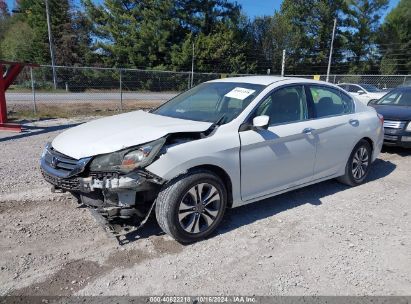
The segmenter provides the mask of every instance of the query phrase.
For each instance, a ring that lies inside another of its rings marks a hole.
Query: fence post
[[[284,48],[282,55],[282,64],[281,73],[281,77],[284,77],[285,69],[285,61],[286,51]]]
[[[119,73],[120,95],[120,110],[122,113],[123,109],[123,98],[122,83],[122,69],[119,69]]]
[[[35,86],[33,71],[33,68],[30,66],[31,85],[32,87],[33,106],[34,114],[37,115],[36,97]]]
[[[404,84],[405,86],[407,76],[404,76],[403,86]]]
[[[336,75],[334,75],[334,78],[333,83],[336,84]]]
[[[194,73],[194,63],[195,49],[195,45],[193,42],[192,49],[192,63],[191,78],[191,87],[193,87]]]

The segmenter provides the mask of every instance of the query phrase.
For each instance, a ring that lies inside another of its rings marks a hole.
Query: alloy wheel
[[[369,154],[367,149],[363,146],[361,146],[356,152],[354,155],[352,163],[352,172],[353,176],[356,180],[360,180],[361,179],[366,175],[369,163]]]
[[[215,221],[221,211],[221,201],[220,194],[216,187],[208,183],[199,183],[190,188],[183,196],[179,206],[178,215],[178,219],[181,226],[186,232],[194,234],[200,233],[208,229]]]

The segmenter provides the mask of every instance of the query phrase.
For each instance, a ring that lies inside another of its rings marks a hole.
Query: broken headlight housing
[[[157,155],[165,142],[165,137],[157,140],[143,145],[130,148],[116,152],[98,156],[94,158],[90,165],[90,171],[103,171],[114,172],[118,171],[122,172],[127,173],[135,169],[145,167],[150,164]]]

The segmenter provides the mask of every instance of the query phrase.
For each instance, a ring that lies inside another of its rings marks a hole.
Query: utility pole
[[[193,83],[194,71],[194,61],[195,49],[195,45],[193,41],[192,48],[192,64],[191,79],[191,87],[193,87]]]
[[[285,69],[285,61],[286,51],[284,48],[282,55],[282,63],[281,76],[284,77]]]
[[[54,47],[53,47],[51,27],[49,9],[48,0],[45,0],[46,10],[46,15],[48,31],[48,37],[50,50],[52,69],[53,75],[53,79],[54,89],[58,88],[57,87],[56,72],[55,64]]]
[[[329,58],[328,66],[327,69],[326,82],[329,82],[329,78],[331,66],[332,56],[333,50],[333,46],[335,35],[335,33],[337,20],[335,17],[334,21],[334,25],[333,28],[331,44]]]

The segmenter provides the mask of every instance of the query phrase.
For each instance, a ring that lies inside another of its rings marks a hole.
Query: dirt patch
[[[153,237],[151,240],[155,250],[159,253],[162,254],[176,254],[182,252],[184,248],[184,246],[174,240],[168,240],[164,237]]]
[[[155,252],[149,252],[138,249],[133,249],[129,250],[122,248],[109,255],[102,265],[94,261],[86,260],[76,260],[65,263],[61,269],[44,281],[30,285],[20,289],[15,290],[7,294],[9,296],[44,296],[49,295],[68,296],[72,295],[103,275],[115,269],[128,269],[149,259],[156,258],[169,254],[175,254],[182,251],[183,246],[171,240],[166,240],[162,237],[158,237],[152,240]],[[124,275],[120,275],[113,282],[109,282],[108,285],[113,284],[124,279]]]
[[[111,268],[115,268],[120,267],[125,268],[130,267],[138,263],[140,263],[147,259],[154,257],[154,254],[147,252],[146,252],[142,250],[135,249],[133,250],[122,250],[115,252],[109,256],[107,260],[105,261],[105,265],[107,265]]]
[[[14,296],[29,296],[52,295],[68,296],[81,289],[90,282],[94,280],[110,268],[106,266],[102,266],[95,262],[82,260],[75,260],[64,265],[60,270],[45,281],[31,285],[27,287],[11,292],[9,295]]]

